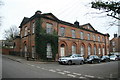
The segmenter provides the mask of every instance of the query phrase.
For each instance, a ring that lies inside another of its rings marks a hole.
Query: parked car
[[[120,60],[120,55],[117,55],[117,60]]]
[[[110,57],[106,55],[102,56],[100,56],[101,62],[110,62]]]
[[[58,62],[61,64],[69,64],[67,65],[76,64],[83,64],[84,62],[84,57],[83,57],[78,54],[72,54],[70,55],[65,57],[59,58]]]
[[[110,60],[114,61],[118,59],[116,55],[111,55],[110,58]]]
[[[85,63],[93,63],[91,64],[96,63],[100,63],[101,61],[101,59],[96,55],[91,55],[86,58],[88,59],[85,59]]]

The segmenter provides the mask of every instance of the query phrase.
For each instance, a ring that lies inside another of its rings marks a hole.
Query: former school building
[[[53,59],[58,58],[64,56],[68,56],[66,55],[77,53],[75,54],[80,54],[85,57],[89,56],[90,55],[96,55],[100,56],[101,55],[105,55],[109,53],[109,34],[105,34],[101,33],[94,29],[90,23],[89,23],[82,25],[77,21],[74,22],[74,24],[64,21],[60,20],[55,16],[51,13],[43,13],[40,11],[36,11],[34,15],[29,18],[25,17],[24,18],[21,23],[19,27],[20,29],[20,35],[16,37],[16,38],[14,41],[15,45],[14,47],[14,51],[19,52],[21,56],[25,57],[29,56],[31,58],[40,58],[45,57],[45,59]]]

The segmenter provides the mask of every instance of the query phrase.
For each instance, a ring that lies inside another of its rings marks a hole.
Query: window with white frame
[[[72,32],[72,38],[76,38],[75,31],[76,30],[71,30]]]
[[[109,48],[107,48],[107,54],[109,54]]]
[[[35,48],[36,47],[32,46],[32,58],[36,57],[35,56]]]
[[[98,40],[100,43],[100,36],[98,36]]]
[[[76,46],[74,45],[72,45],[72,54],[76,54]]]
[[[80,49],[81,53],[81,56],[85,55],[84,54],[84,45],[81,45],[81,51]]]
[[[112,45],[113,46],[115,46],[115,42],[113,40]]]
[[[51,34],[52,34],[53,30],[52,32],[52,27],[53,25],[49,23],[46,23],[46,33]]]
[[[90,40],[90,34],[89,33],[87,34],[88,40]]]
[[[88,49],[88,57],[91,53],[91,46],[89,44]]]
[[[94,47],[94,55],[96,55],[97,50],[95,45]]]
[[[114,48],[116,47],[113,47],[113,51],[114,53],[116,49]]]
[[[27,36],[28,33],[27,28],[26,26],[25,29],[24,36]]]
[[[49,43],[47,43],[47,58],[52,58],[52,51],[51,44]]]
[[[93,41],[97,40],[96,39],[95,35],[93,35]]]
[[[35,22],[33,22],[32,25],[32,33],[35,33]]]
[[[60,27],[60,34],[61,36],[65,36],[65,28],[64,27]]]
[[[103,46],[103,55],[105,55],[105,50]]]
[[[101,54],[101,51],[99,46],[98,50],[98,54]]]
[[[84,33],[82,32],[80,32],[80,38],[83,39],[84,39]]]
[[[103,42],[105,42],[104,36],[102,39]]]

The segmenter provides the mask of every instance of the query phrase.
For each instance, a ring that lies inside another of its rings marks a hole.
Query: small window
[[[35,22],[33,22],[32,25],[32,33],[36,32],[35,31]]]
[[[47,23],[46,26],[46,33],[51,34],[52,34],[52,27],[53,25],[49,23]]]
[[[104,36],[102,39],[103,42],[105,42]]]
[[[76,38],[75,31],[76,30],[72,30],[72,38]]]
[[[66,28],[62,27],[60,29],[60,34],[61,36],[65,36],[65,29]]]
[[[81,39],[84,39],[84,33],[82,32],[80,32],[80,35]]]
[[[112,45],[115,46],[115,42],[113,40]]]
[[[100,43],[100,36],[98,36],[98,40]]]
[[[28,32],[27,31],[27,27],[25,27],[24,37],[25,35],[26,37]]]
[[[96,38],[94,34],[93,37],[93,41],[96,41]]]
[[[90,34],[87,34],[88,38],[89,41],[90,39]]]

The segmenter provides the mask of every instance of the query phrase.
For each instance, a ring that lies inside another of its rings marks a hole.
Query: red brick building
[[[32,53],[30,55],[31,57],[35,57],[37,56],[35,50],[35,29],[36,25],[35,24],[35,20],[39,17],[41,17],[42,21],[42,26],[46,31],[46,33],[51,34],[54,29],[57,33],[59,39],[58,40],[58,57],[64,56],[75,53],[83,55],[84,57],[88,57],[86,56],[94,54],[97,55],[105,55],[109,53],[109,34],[104,34],[99,32],[92,27],[90,23],[82,25],[79,25],[79,23],[77,20],[74,24],[60,20],[51,13],[45,13],[43,14],[39,11],[37,11],[33,16],[29,18],[25,17],[24,18],[19,27],[20,29],[20,38],[17,38],[15,41],[16,46],[14,50],[21,51],[19,52],[25,51],[23,52],[28,52]],[[50,48],[50,45],[46,46]],[[28,54],[24,54],[25,57]]]
[[[120,56],[120,36],[117,36],[117,34],[114,34],[114,39],[113,37],[110,41],[110,53],[118,54],[118,52]]]

